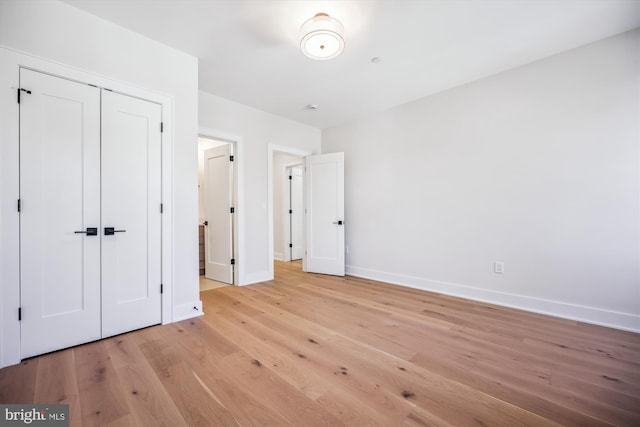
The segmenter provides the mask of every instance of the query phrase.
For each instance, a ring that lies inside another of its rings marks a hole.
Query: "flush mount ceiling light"
[[[326,60],[334,58],[341,54],[344,48],[344,40],[343,36],[344,28],[342,24],[336,19],[331,17],[325,13],[319,13],[303,24],[300,30],[301,41],[300,46],[303,53],[310,58],[317,60]]]

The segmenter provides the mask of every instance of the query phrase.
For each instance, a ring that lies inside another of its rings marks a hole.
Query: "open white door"
[[[304,231],[304,211],[303,188],[303,170],[301,166],[296,166],[289,169],[290,195],[290,258],[292,261],[302,259],[304,254],[304,241],[303,237]]]
[[[100,237],[98,233],[100,225],[100,89],[29,70],[21,69],[20,74],[21,87],[25,88],[20,101],[20,212],[21,330],[21,357],[25,358],[101,338],[100,321]]]
[[[106,337],[156,324],[161,323],[161,201],[161,105],[109,91],[103,91],[102,98],[102,300],[102,334]]]
[[[332,153],[306,157],[306,171],[305,175],[306,191],[306,244],[305,271],[326,274],[344,276],[345,272],[344,229],[344,153]]]
[[[233,267],[232,263],[233,254],[232,237],[233,216],[231,212],[232,202],[232,190],[233,164],[230,160],[230,144],[223,145],[209,149],[204,152],[204,197],[206,219],[205,224],[205,277],[210,279],[229,284],[233,284]]]

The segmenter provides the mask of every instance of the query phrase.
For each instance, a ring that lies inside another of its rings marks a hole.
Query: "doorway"
[[[273,230],[274,234],[273,245],[273,260],[286,262],[303,259],[303,234],[304,218],[303,203],[304,198],[303,187],[303,157],[282,153],[274,153],[273,158]]]
[[[201,136],[198,140],[199,209],[199,257],[200,291],[209,290],[234,284],[234,273],[235,261],[234,257],[235,191],[234,145],[232,142]]]
[[[282,242],[276,243],[277,236],[284,234],[278,232],[278,227],[288,224],[283,218],[283,214],[278,215],[277,210],[283,208],[282,200],[278,201],[277,192],[283,188],[283,178],[279,178],[280,173],[288,166],[303,165],[303,197],[304,213],[302,271],[326,274],[345,275],[344,231],[344,152],[318,155],[299,149],[268,144],[268,163],[267,167],[268,185],[269,252],[268,263],[270,281],[274,279],[274,264],[279,259],[284,259],[285,249],[278,258],[277,248],[282,248]],[[287,161],[293,163],[285,166]]]

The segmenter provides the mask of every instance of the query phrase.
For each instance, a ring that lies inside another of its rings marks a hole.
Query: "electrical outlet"
[[[504,272],[504,262],[495,261],[494,264],[494,273],[499,274],[503,274]]]

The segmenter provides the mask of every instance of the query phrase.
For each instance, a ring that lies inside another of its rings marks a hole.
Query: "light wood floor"
[[[229,286],[231,285],[221,282],[216,281],[214,280],[208,279],[204,276],[202,274],[199,278],[199,282],[200,292],[202,292],[206,291],[223,287]]]
[[[555,425],[588,426],[605,425],[640,426],[640,335],[350,277],[339,278],[301,273],[299,263],[276,263],[276,281],[244,287],[226,287],[201,293],[205,313],[204,317],[151,328],[23,361],[20,365],[0,370],[0,403],[71,403],[71,425],[94,426],[179,426],[183,425],[240,426],[546,426]]]

